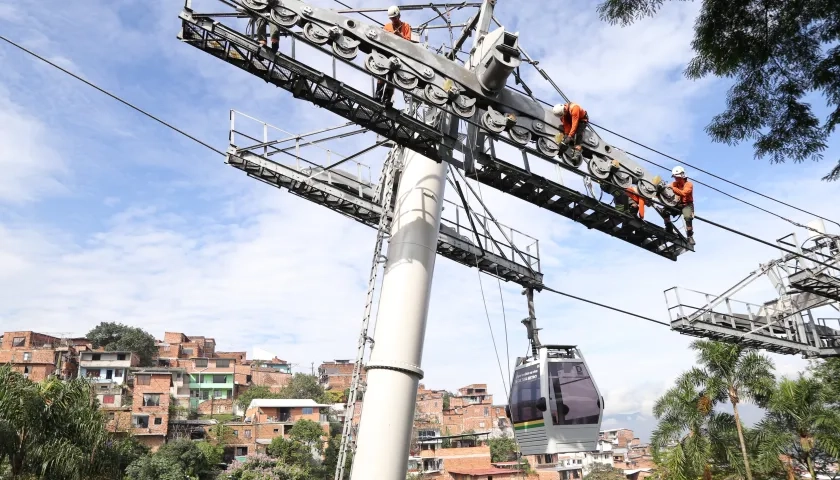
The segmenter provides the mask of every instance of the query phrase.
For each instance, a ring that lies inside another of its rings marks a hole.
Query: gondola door
[[[547,359],[545,378],[548,396],[548,407],[545,412],[548,437],[547,453],[563,453],[596,450],[602,411],[602,402],[598,389],[582,359]]]

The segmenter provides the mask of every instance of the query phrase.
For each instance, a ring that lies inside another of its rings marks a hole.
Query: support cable
[[[497,276],[497,281],[498,285],[501,303],[501,308],[502,312],[505,335],[505,342],[506,356],[508,375],[508,384],[512,385],[510,366],[509,339],[504,301],[502,288],[500,279]]]
[[[587,303],[620,313],[651,322],[670,327],[669,323],[625,310],[607,305],[584,298],[580,297],[564,292],[545,286],[543,286],[542,289],[586,303]]]
[[[112,98],[163,125],[205,147],[223,156],[227,156],[224,152],[172,125],[168,123],[140,108],[124,100],[96,85],[73,73],[35,53],[1,35],[0,39],[59,70]]]
[[[505,377],[497,347],[495,340],[486,299],[481,278],[481,270],[475,270],[477,271],[479,283],[487,321],[497,361],[502,382],[506,397],[509,398],[507,383],[505,381]],[[476,264],[477,262],[477,256],[476,258]]]
[[[356,12],[361,15],[377,24],[377,25],[381,26],[385,25],[383,23],[366,14],[362,12]],[[345,7],[346,8],[351,9],[353,8],[340,0],[332,0],[339,4]]]
[[[838,222],[764,194],[745,186],[727,179],[641,143],[631,139],[607,128],[590,121],[589,124],[652,152],[685,165],[691,168],[754,194],[809,215],[811,215],[834,224],[840,226]],[[526,62],[532,65],[545,80],[549,82],[552,86],[565,101],[570,102],[569,98],[565,94],[542,68],[538,67],[539,62],[532,59],[525,51],[520,48],[520,50],[526,58]],[[697,181],[697,183],[710,188],[729,197],[749,205],[776,216],[797,226],[804,228],[810,229],[810,227],[805,226],[781,216],[756,206],[746,201]],[[630,155],[636,158],[660,167],[666,170],[670,170],[643,157],[627,152]],[[551,107],[552,104],[538,99],[539,102]],[[528,92],[519,92],[530,96]]]

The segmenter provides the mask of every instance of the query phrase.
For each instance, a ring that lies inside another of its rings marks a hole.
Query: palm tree
[[[665,470],[665,477],[674,480],[694,480],[702,476],[705,480],[711,478],[712,463],[717,468],[725,467],[727,460],[732,457],[732,452],[727,450],[727,446],[734,444],[726,439],[732,436],[734,419],[731,415],[714,411],[716,400],[696,385],[695,379],[687,373],[678,378],[675,386],[668,390],[654,405],[653,412],[659,423],[651,438],[654,458]],[[723,459],[713,462],[713,458]]]
[[[840,412],[829,404],[824,385],[820,381],[800,375],[797,380],[786,379],[780,382],[767,403],[767,414],[757,427],[756,438],[759,449],[758,461],[764,466],[771,468],[780,466],[780,456],[791,458],[806,466],[812,479],[816,478],[815,461],[820,460],[827,464],[832,464],[840,460]]]
[[[763,405],[775,386],[774,366],[770,359],[752,350],[743,348],[739,345],[705,340],[699,340],[692,343],[691,348],[698,352],[698,366],[690,370],[687,375],[696,385],[701,387],[715,402],[729,401],[733,409],[735,426],[737,431],[745,473],[748,480],[752,480],[752,476],[738,406],[742,401],[751,400]]]

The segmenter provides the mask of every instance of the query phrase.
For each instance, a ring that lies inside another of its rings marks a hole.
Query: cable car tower
[[[227,163],[254,178],[324,206],[378,230],[336,478],[343,479],[345,454],[355,448],[351,480],[405,478],[418,382],[422,379],[421,358],[436,254],[525,287],[533,314],[533,291],[542,289],[538,242],[497,222],[467,181],[466,177],[670,260],[692,249],[682,235],[616,209],[593,194],[592,183],[620,190],[634,185],[641,196],[667,210],[677,206],[677,197],[661,178],[646,171],[623,151],[605,142],[590,126],[585,131],[580,155],[566,145],[560,120],[527,90],[523,93],[507,85],[512,74],[520,82],[518,70],[523,60],[535,64],[519,45],[518,34],[491,27],[496,0],[484,0],[445,54],[417,41],[407,41],[361,20],[296,0],[219,0],[227,12],[197,13],[191,0],[185,0],[178,39],[343,118],[351,123],[302,135],[292,134],[232,110]],[[524,429],[537,440],[523,449],[541,453],[585,447],[595,442],[604,405],[577,347],[543,345],[536,341],[533,358],[521,360],[520,367],[543,371],[538,396],[527,400],[552,427]],[[359,152],[322,165],[301,157],[300,149],[361,132],[374,132],[381,140]],[[338,63],[373,81],[382,81],[402,92],[406,107],[398,111],[352,81],[339,79],[335,68]],[[384,144],[392,145],[377,184],[344,169],[349,165],[363,166],[353,159]],[[250,25],[269,24],[281,31],[281,42],[291,46],[272,53],[242,29],[244,18]],[[366,367],[364,405],[357,436],[352,421],[367,344],[373,345]],[[584,193],[536,172],[549,166],[584,178]],[[368,334],[378,273],[385,264],[375,333]],[[445,184],[452,184],[463,204],[443,216]],[[467,4],[402,6],[402,10],[432,8],[441,16]],[[458,178],[470,189],[486,212],[484,216],[470,208]],[[468,61],[456,63],[458,51],[474,32],[475,37]],[[327,56],[333,67],[331,74],[312,67],[317,55]],[[361,129],[354,132],[331,133],[350,124]],[[245,132],[243,122],[256,122],[259,128]],[[312,47],[305,56],[297,55],[298,45]],[[284,133],[288,138],[270,138],[269,131]],[[526,324],[535,334],[535,321]],[[380,253],[387,240],[387,254]]]

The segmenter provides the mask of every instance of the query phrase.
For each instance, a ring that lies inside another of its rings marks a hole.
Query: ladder
[[[355,453],[356,441],[355,443],[356,431],[353,422],[356,399],[362,383],[361,376],[367,343],[370,342],[373,349],[373,339],[368,336],[368,331],[380,265],[384,263],[386,259],[381,252],[385,240],[389,235],[392,211],[391,205],[396,177],[400,167],[399,163],[402,147],[396,147],[391,150],[389,155],[384,163],[381,175],[382,181],[377,187],[378,191],[375,196],[381,198],[381,214],[378,225],[374,253],[370,272],[361,330],[358,343],[351,384],[344,413],[345,417],[334,480],[343,480],[345,472],[345,465],[348,452]]]

